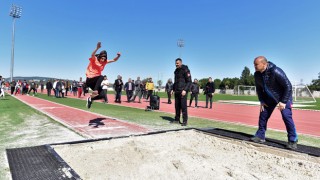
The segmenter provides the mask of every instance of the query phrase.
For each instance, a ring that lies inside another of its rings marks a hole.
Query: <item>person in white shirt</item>
[[[58,80],[56,79],[53,84],[53,88],[55,96],[56,97],[57,97],[56,88],[56,87]]]
[[[5,83],[4,82],[0,82],[1,83],[0,86],[1,90],[0,91],[0,97],[6,98],[5,97],[5,91],[4,93],[5,89]]]
[[[105,95],[104,102],[107,103],[108,103],[107,90],[108,90],[109,82],[106,75],[104,75],[104,78],[102,82],[101,83],[102,90],[103,90]]]

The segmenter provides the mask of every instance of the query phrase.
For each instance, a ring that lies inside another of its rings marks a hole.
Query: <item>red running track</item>
[[[189,116],[190,116],[208,119],[245,125],[248,125],[258,127],[259,106],[244,105],[237,104],[217,103],[213,103],[213,109],[209,109],[205,108],[205,102],[201,100],[198,104],[200,108],[189,107],[188,112]],[[293,109],[293,117],[296,127],[298,134],[303,134],[315,136],[320,137],[320,111],[305,110]],[[268,128],[271,129],[285,131],[286,129],[279,110],[275,109],[268,123]],[[110,104],[116,104],[129,107],[145,109],[149,104],[144,98],[141,103],[133,102],[128,103],[126,100],[126,96],[122,96],[122,104],[114,103],[114,95],[109,94],[108,99]],[[161,99],[160,107],[160,111],[167,112],[174,114],[175,113],[174,100],[171,104],[167,104],[167,99]],[[86,99],[86,97],[81,97],[81,99]],[[94,102],[92,106],[94,109]],[[72,95],[67,97],[73,97]]]
[[[213,103],[213,109],[209,109],[205,108],[205,102],[201,101],[197,104],[201,107],[199,108],[188,107],[188,112],[189,116],[203,118],[207,119],[233,123],[253,126],[257,127],[258,125],[259,110],[260,110],[259,106],[243,105],[237,104],[217,103]],[[305,134],[320,137],[320,111],[304,110],[293,109],[293,118],[296,125],[297,132],[300,134]],[[271,129],[285,131],[286,129],[279,110],[275,109],[268,123],[268,128]],[[144,98],[142,101],[142,103],[122,101],[122,104],[114,103],[114,95],[109,94],[108,99],[110,104],[117,104],[123,106],[145,109],[149,104]],[[167,112],[174,114],[175,112],[174,105],[174,101],[170,104],[168,104],[166,99],[161,99],[160,107],[160,111]],[[126,100],[126,96],[122,96],[122,100]],[[81,97],[81,99],[86,99],[86,97]],[[94,109],[94,103],[93,106]]]
[[[109,137],[122,136],[136,134],[141,134],[149,132],[149,130],[141,126],[101,115],[66,106],[31,96],[21,95],[16,96],[16,98],[37,110],[49,116],[86,137],[89,138],[96,138]]]
[[[220,121],[233,123],[253,126],[257,127],[258,123],[259,110],[259,106],[243,105],[236,104],[216,103],[213,104],[213,109],[201,108],[205,106],[205,102],[201,101],[198,104],[200,108],[195,108],[189,107],[188,112],[189,116],[197,117],[212,120],[216,120]],[[320,111],[304,110],[293,109],[293,118],[296,125],[297,132],[300,134],[305,134],[320,137]],[[285,126],[280,113],[279,110],[275,109],[268,123],[268,128],[271,129],[285,131]],[[132,102],[129,103],[125,101],[127,96],[122,96],[122,104],[114,103],[114,95],[108,94],[109,103],[129,107],[145,109],[150,103],[142,99],[142,103]],[[167,104],[167,99],[161,99],[160,107],[160,111],[166,112],[174,114],[175,113],[174,106],[174,100],[171,104]],[[67,98],[78,98],[72,95]],[[88,95],[84,97],[79,98],[85,100]],[[94,104],[93,102],[92,108],[94,108]]]

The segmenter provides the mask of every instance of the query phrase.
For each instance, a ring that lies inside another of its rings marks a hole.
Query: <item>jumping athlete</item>
[[[93,101],[94,100],[101,99],[105,97],[105,95],[101,87],[101,82],[102,82],[104,78],[101,74],[104,69],[105,65],[109,63],[115,62],[120,58],[121,54],[122,53],[118,52],[116,57],[115,58],[111,60],[107,60],[107,53],[104,49],[98,54],[95,53],[101,48],[101,42],[98,42],[96,48],[93,52],[89,61],[90,61],[86,71],[86,85],[92,89],[93,91],[90,97],[87,98],[87,108],[90,108]]]

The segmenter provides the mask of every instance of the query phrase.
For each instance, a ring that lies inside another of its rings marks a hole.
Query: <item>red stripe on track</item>
[[[149,130],[141,126],[135,124],[113,119],[105,116],[96,114],[82,110],[66,106],[31,96],[19,95],[15,97],[32,107],[40,111],[65,125],[83,135],[90,138],[95,138],[108,137],[119,136],[135,134],[140,134],[149,132]],[[92,124],[88,123],[92,122]]]

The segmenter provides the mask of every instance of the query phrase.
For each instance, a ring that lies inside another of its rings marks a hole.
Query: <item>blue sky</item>
[[[20,0],[12,1],[0,0],[0,74],[5,77],[10,77],[11,41],[12,19],[9,15],[12,2],[23,7],[22,17],[16,21],[15,57],[14,76],[44,76],[73,79],[85,78],[85,73],[89,58],[98,41],[102,41],[102,49],[107,49],[109,58],[113,58],[119,50],[123,54],[118,62],[107,65],[103,73],[107,75],[112,82],[118,74],[122,75],[125,81],[130,77],[134,79],[138,76],[145,77],[151,76],[155,80],[161,79],[165,81],[173,76],[175,59],[181,54],[184,63],[189,66],[193,78],[201,79],[209,76],[221,79],[239,77],[245,66],[249,67],[253,74],[253,60],[256,56],[263,55],[269,60],[283,69],[291,81],[302,81],[309,84],[312,79],[316,79],[320,70],[320,1],[316,0],[303,1],[299,0],[205,0],[190,1],[180,0],[122,0],[113,1],[105,0],[57,0],[53,1],[45,0]],[[177,46],[177,41],[180,37],[185,40],[185,47],[180,50]]]

